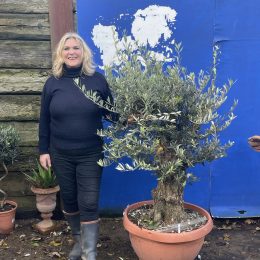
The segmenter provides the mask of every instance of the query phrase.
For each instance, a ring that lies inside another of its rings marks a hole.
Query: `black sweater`
[[[107,112],[99,107],[86,97],[78,87],[74,83],[73,78],[80,77],[81,84],[84,84],[87,90],[97,91],[101,98],[105,100],[109,97],[112,99],[110,90],[106,80],[102,74],[95,72],[92,76],[80,75],[81,68],[75,69],[69,69],[65,68],[65,72],[63,76],[58,79],[52,76],[46,80],[42,93],[39,132],[39,153],[42,154],[49,153],[50,146],[56,149],[64,150],[101,148],[102,144],[102,140],[97,134],[97,130],[102,128],[102,117]]]

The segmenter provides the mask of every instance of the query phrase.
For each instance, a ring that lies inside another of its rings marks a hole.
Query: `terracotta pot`
[[[193,204],[185,203],[185,208],[194,210],[198,212],[204,216],[208,219],[207,223],[203,226],[195,230],[187,232],[175,233],[163,233],[158,231],[154,231],[141,228],[136,225],[128,219],[128,212],[133,209],[139,208],[145,204],[152,204],[154,201],[145,201],[136,203],[129,206],[125,209],[123,217],[123,223],[125,228],[129,233],[130,240],[133,248],[140,260],[193,260],[198,254],[202,246],[204,241],[204,237],[212,230],[213,226],[213,222],[211,217],[209,213],[205,210]]]
[[[36,206],[40,213],[43,220],[33,226],[35,229],[42,233],[47,233],[55,229],[55,223],[51,218],[53,215],[52,211],[53,212],[56,206],[56,195],[59,190],[60,190],[59,186],[55,186],[57,187],[44,189],[33,187],[31,187],[32,192],[36,194]]]
[[[8,203],[14,206],[15,207],[10,210],[2,212],[0,212],[0,234],[8,234],[12,232],[14,228],[15,216],[16,211],[17,207],[17,203],[13,201],[7,200],[6,199],[6,203]]]

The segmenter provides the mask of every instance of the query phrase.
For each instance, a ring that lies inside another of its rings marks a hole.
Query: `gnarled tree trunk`
[[[167,225],[181,222],[181,221],[185,216],[186,214],[184,210],[183,199],[183,186],[176,183],[172,177],[163,180],[159,180],[157,187],[153,190],[154,208],[154,220],[157,224],[162,222]]]

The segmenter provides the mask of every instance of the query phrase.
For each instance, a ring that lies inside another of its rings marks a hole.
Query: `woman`
[[[104,77],[100,73],[96,72],[93,63],[91,51],[82,38],[77,33],[67,33],[61,38],[54,55],[52,71],[53,75],[47,79],[42,94],[40,119],[39,130],[39,141],[40,163],[46,169],[52,166],[60,186],[61,194],[64,206],[64,213],[71,228],[75,243],[73,248],[69,255],[69,259],[73,260],[78,259],[85,259],[92,260],[96,259],[96,246],[98,235],[98,224],[99,220],[98,211],[98,202],[102,169],[97,163],[98,159],[102,159],[102,140],[97,134],[97,130],[102,128],[102,117],[104,117],[107,111],[99,107],[86,97],[74,82],[75,77],[79,79],[82,85],[84,84],[87,90],[92,90],[97,92],[103,100],[112,99],[108,85]]]

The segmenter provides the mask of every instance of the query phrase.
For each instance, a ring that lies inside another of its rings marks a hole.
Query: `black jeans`
[[[65,212],[72,213],[80,211],[80,217],[81,221],[91,221],[99,219],[98,212],[98,208],[102,168],[96,162],[103,157],[102,150],[101,149],[89,150],[77,150],[63,151],[55,149],[51,149],[51,156],[52,166],[57,178],[58,183],[60,187],[61,199],[62,197]]]

